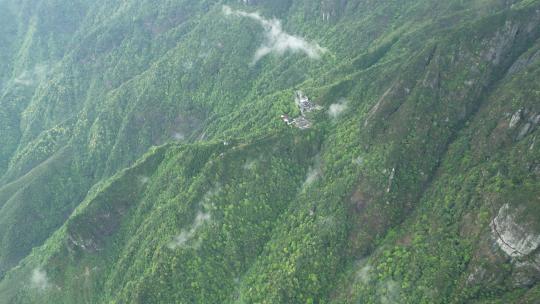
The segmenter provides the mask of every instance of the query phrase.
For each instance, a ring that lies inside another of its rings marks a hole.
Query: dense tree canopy
[[[540,297],[540,3],[536,0],[401,0],[251,0],[235,1],[199,0],[0,0],[0,303],[536,303]],[[314,104],[312,112],[299,110],[299,90]],[[280,116],[310,121],[310,129],[286,124]]]

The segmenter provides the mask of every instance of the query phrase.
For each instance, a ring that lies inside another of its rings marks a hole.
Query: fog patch
[[[198,230],[207,222],[211,221],[211,214],[202,212],[199,211],[190,229],[188,230],[182,230],[180,234],[175,237],[173,241],[172,241],[167,245],[169,249],[175,249],[179,247],[185,247],[188,242],[193,239]]]
[[[389,280],[381,284],[382,285],[380,289],[381,293],[380,298],[380,303],[385,304],[397,304],[402,303],[400,300],[400,288],[399,284],[395,281],[391,280]]]
[[[177,141],[181,141],[185,140],[185,135],[183,133],[179,132],[174,132],[172,135],[173,139]]]
[[[308,171],[307,175],[302,187],[304,188],[309,186],[312,184],[321,177],[322,173],[319,166],[314,166],[316,167],[311,167]]]
[[[141,175],[137,177],[138,181],[141,185],[144,185],[148,183],[150,179],[150,178],[146,176]]]
[[[257,163],[257,161],[255,160],[248,160],[250,159],[246,160],[243,166],[243,169],[247,171],[249,171],[254,169]]]
[[[328,112],[329,116],[334,119],[338,118],[339,116],[345,112],[348,108],[348,102],[346,99],[342,99],[337,103],[333,103],[335,104],[330,105]]]
[[[39,268],[35,268],[32,272],[31,279],[31,287],[38,290],[43,291],[47,290],[50,286],[49,280],[46,273],[43,269]]]
[[[206,192],[202,198],[199,204],[201,206],[202,206],[207,210],[212,210],[215,206],[213,199],[216,196],[220,193],[222,189],[220,185],[218,184],[211,189]]]
[[[363,267],[357,272],[357,279],[364,284],[367,284],[370,280],[371,273],[372,267],[369,265],[367,265]]]
[[[50,65],[42,63],[43,64],[37,64],[33,69],[24,71],[16,77],[13,81],[15,85],[26,86],[33,86],[46,78],[50,73]]]
[[[17,85],[25,86],[29,86],[33,85],[34,82],[29,72],[28,71],[24,71],[24,72],[14,79],[14,83]]]
[[[321,57],[327,50],[316,43],[312,43],[307,41],[302,37],[291,35],[283,31],[281,21],[275,18],[270,20],[264,18],[258,13],[250,13],[238,10],[233,10],[231,7],[224,5],[223,10],[224,15],[249,18],[258,22],[263,27],[265,40],[261,46],[257,50],[251,64],[255,64],[264,57],[272,53],[281,56],[288,52],[297,53],[302,53],[312,59],[320,59]]]

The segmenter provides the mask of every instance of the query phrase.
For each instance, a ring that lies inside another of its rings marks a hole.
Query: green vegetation
[[[537,303],[540,290],[540,1],[331,0],[169,1],[0,0],[0,303],[510,303]],[[299,89],[324,109],[306,114],[314,127],[303,131],[284,124],[279,115],[299,116],[294,96]],[[273,52],[254,63],[255,54],[282,37],[301,44],[306,50]],[[224,4],[232,11],[256,12],[260,15],[227,14]],[[282,34],[270,37],[269,26],[275,31]]]

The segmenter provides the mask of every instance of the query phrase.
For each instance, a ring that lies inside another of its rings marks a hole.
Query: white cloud
[[[215,185],[212,188],[206,192],[199,203],[199,205],[203,207],[206,210],[210,210],[214,208],[214,201],[215,197],[219,194],[222,189],[219,183]]]
[[[255,160],[246,160],[243,166],[243,169],[246,170],[250,170],[254,169],[257,163],[257,161]]]
[[[175,237],[173,241],[169,243],[168,247],[171,249],[175,249],[182,246],[188,241],[192,238],[194,233],[190,233],[193,231],[187,231],[183,230],[180,234]]]
[[[337,118],[344,112],[348,109],[348,101],[344,99],[342,99],[337,103],[332,104],[329,108],[328,113],[333,119]]]
[[[172,137],[173,137],[174,140],[181,141],[185,139],[185,135],[183,133],[179,132],[174,132]]]
[[[304,188],[310,185],[314,182],[320,177],[321,173],[320,169],[317,165],[317,167],[311,168],[309,170],[306,177],[303,187]]]
[[[192,226],[189,230],[182,230],[180,234],[175,237],[174,240],[169,243],[168,246],[171,249],[175,249],[183,246],[195,236],[196,232],[200,229],[202,225],[211,220],[211,215],[208,213],[199,212],[196,217]]]
[[[32,75],[27,71],[23,71],[19,76],[14,79],[14,83],[17,85],[28,86],[30,86],[34,84],[34,81]]]
[[[148,183],[150,179],[149,177],[145,176],[138,176],[138,179],[139,183],[143,185]]]
[[[395,304],[402,303],[400,296],[400,288],[399,284],[395,281],[391,280],[385,282],[381,289],[382,292],[380,300],[380,303],[385,304]]]
[[[370,280],[370,273],[372,269],[372,267],[368,264],[361,268],[357,273],[357,277],[363,284],[367,284]]]
[[[20,75],[13,80],[16,85],[27,86],[31,86],[35,85],[47,77],[51,73],[49,64],[37,64],[33,69],[29,71],[27,70],[23,71]]]
[[[37,268],[33,270],[31,277],[31,286],[36,289],[43,291],[49,288],[50,286],[48,278],[46,272],[40,268]]]
[[[272,53],[282,56],[287,52],[299,53],[303,53],[312,59],[319,59],[327,50],[316,43],[312,43],[307,41],[302,37],[291,35],[283,31],[281,21],[277,19],[268,20],[257,13],[250,13],[233,9],[228,6],[223,6],[223,13],[227,16],[233,16],[250,18],[260,23],[264,30],[265,40],[256,52],[252,64],[254,64],[264,57]]]

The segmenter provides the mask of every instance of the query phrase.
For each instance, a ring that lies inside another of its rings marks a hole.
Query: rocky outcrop
[[[494,64],[495,65],[499,65],[503,59],[503,55],[508,52],[509,49],[513,44],[517,34],[518,34],[519,28],[518,24],[513,23],[509,21],[505,25],[503,29],[499,31],[491,41],[489,41],[488,45],[483,55],[484,59]]]
[[[512,75],[516,73],[520,72],[538,60],[540,60],[540,50],[528,56],[525,56],[517,60],[510,68],[507,73],[508,75]]]
[[[511,208],[509,204],[505,204],[500,209],[497,216],[493,220],[491,224],[491,229],[492,235],[500,249],[513,258],[519,258],[527,256],[536,250],[540,245],[540,234],[530,229],[524,225],[516,215],[517,214],[516,210]]]
[[[515,128],[520,121],[521,121],[522,111],[520,108],[517,112],[512,115],[509,125],[510,130],[511,129]]]
[[[512,115],[508,124],[508,128],[511,130],[516,130],[515,137],[515,141],[520,141],[535,130],[540,123],[540,115],[535,112],[531,111],[528,109],[519,109]]]

